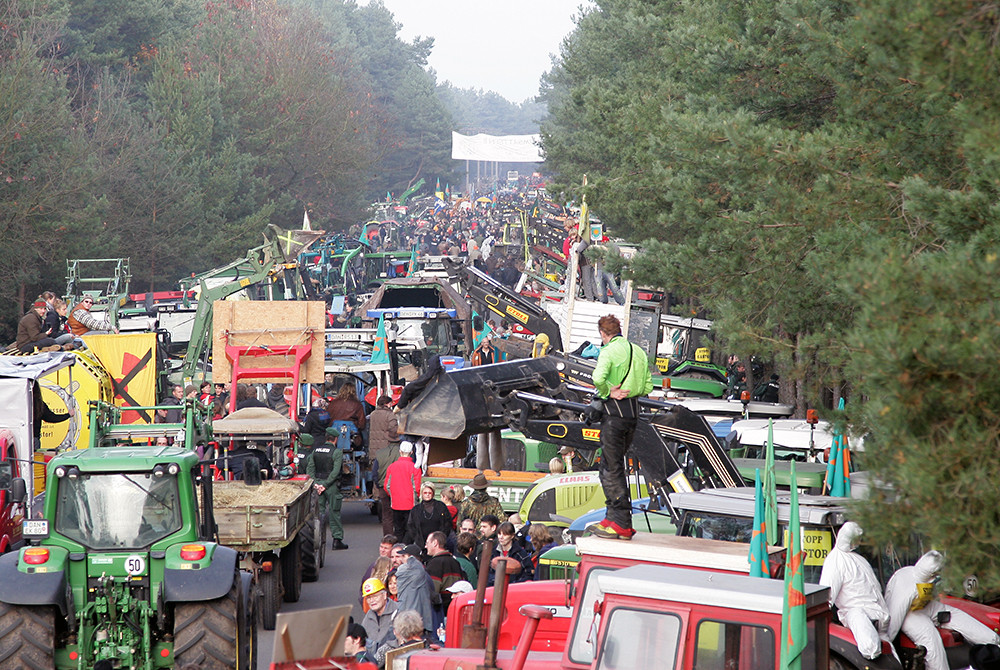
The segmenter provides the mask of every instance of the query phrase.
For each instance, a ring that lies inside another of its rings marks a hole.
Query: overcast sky
[[[436,72],[439,82],[449,81],[457,87],[493,90],[516,104],[537,95],[540,75],[551,68],[550,54],[558,54],[562,39],[574,29],[573,17],[579,15],[579,6],[589,4],[588,0],[382,0],[394,15],[396,22],[403,25],[398,35],[406,42],[417,36],[434,37],[434,47],[428,63]],[[358,0],[362,6],[370,0]]]

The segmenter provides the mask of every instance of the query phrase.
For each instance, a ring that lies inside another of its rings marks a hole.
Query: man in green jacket
[[[600,437],[602,452],[599,475],[607,503],[606,518],[598,524],[593,524],[586,529],[598,537],[628,540],[633,536],[631,506],[625,470],[625,457],[634,437],[639,415],[638,397],[647,396],[653,387],[647,356],[641,348],[622,337],[620,321],[615,317],[608,315],[600,318],[598,326],[603,345],[592,377],[597,395],[605,400]]]
[[[332,539],[331,547],[335,550],[347,549],[348,545],[343,542],[343,527],[341,519],[341,512],[343,496],[340,490],[339,482],[343,463],[343,451],[335,444],[328,441],[313,448],[307,457],[306,474],[314,480],[319,496],[320,512],[328,511],[329,526]]]

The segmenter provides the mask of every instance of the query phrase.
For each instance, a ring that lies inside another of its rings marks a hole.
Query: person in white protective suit
[[[948,670],[949,666],[943,644],[937,626],[959,632],[969,644],[1000,644],[1000,637],[988,627],[962,611],[943,604],[934,598],[933,587],[940,574],[944,558],[940,552],[932,550],[924,554],[915,565],[899,569],[888,582],[885,593],[885,597],[890,615],[889,637],[893,639],[900,630],[916,644],[926,648],[926,670]],[[944,623],[938,623],[940,612],[949,612],[950,620]]]
[[[820,584],[830,589],[829,599],[832,606],[836,606],[838,617],[842,624],[851,630],[861,654],[868,659],[875,659],[881,654],[881,640],[892,641],[888,634],[890,617],[880,585],[871,566],[866,559],[854,551],[859,544],[863,531],[856,522],[846,522],[838,533],[835,545],[825,558],[820,578]]]

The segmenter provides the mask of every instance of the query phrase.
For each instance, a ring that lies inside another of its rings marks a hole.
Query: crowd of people
[[[382,537],[377,556],[365,572],[360,585],[359,595],[364,614],[360,629],[351,627],[364,650],[359,650],[356,658],[373,661],[383,668],[386,652],[414,643],[424,645],[443,642],[449,606],[455,597],[473,590],[478,582],[480,569],[487,569],[486,584],[493,585],[502,560],[506,560],[504,571],[510,584],[538,579],[538,558],[556,544],[547,526],[537,524],[525,524],[517,514],[507,516],[496,500],[484,490],[489,484],[480,473],[468,486],[475,487],[473,495],[463,499],[463,486],[450,486],[438,492],[434,484],[424,482],[409,490],[410,508],[401,534],[387,533]],[[406,450],[395,463],[409,461],[412,469],[416,470]],[[414,495],[419,488],[419,501]]]
[[[96,299],[86,295],[70,310],[66,301],[58,298],[53,291],[45,291],[34,300],[30,308],[19,321],[14,346],[20,353],[46,352],[63,350],[67,351],[82,347],[84,343],[79,339],[84,335],[105,334],[118,331],[90,311]]]

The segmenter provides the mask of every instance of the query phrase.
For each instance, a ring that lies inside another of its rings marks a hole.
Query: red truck
[[[522,634],[525,628],[536,623],[518,613],[525,606],[539,606],[549,611],[552,616],[540,620],[530,642],[531,651],[562,652],[571,636],[573,618],[580,603],[585,610],[592,606],[592,584],[595,576],[641,564],[653,564],[683,567],[691,571],[708,571],[727,574],[748,573],[748,545],[744,543],[638,532],[630,543],[587,537],[577,539],[577,550],[581,558],[576,579],[519,583],[508,586],[497,644],[499,649],[520,648]],[[873,662],[860,656],[852,633],[833,619],[830,624],[828,639],[831,668],[844,669],[899,670],[901,666],[885,642],[882,655]],[[454,598],[449,612],[445,644],[450,647],[459,645],[464,626],[473,622],[474,592]],[[967,601],[960,601],[961,608],[992,627],[995,623],[991,616],[997,610]],[[946,649],[957,659],[953,667],[961,667],[962,651],[968,649],[947,630],[941,629]],[[770,562],[774,577],[783,563],[784,547],[770,547]],[[494,597],[492,589],[486,589],[483,618],[487,618]],[[913,651],[913,644],[902,637],[901,644],[905,651]]]
[[[782,581],[753,578],[748,576],[658,565],[636,565],[618,570],[593,568],[582,590],[580,603],[568,621],[569,636],[561,652],[532,650],[531,640],[535,623],[554,616],[548,607],[521,605],[519,616],[531,623],[524,628],[516,650],[496,650],[490,640],[486,650],[446,648],[414,652],[396,662],[393,670],[454,670],[479,666],[516,670],[523,668],[561,670],[629,668],[665,668],[711,670],[763,670],[779,668],[782,608],[785,588]],[[805,590],[808,638],[802,657],[802,670],[828,669],[830,612],[827,587],[807,584]]]

